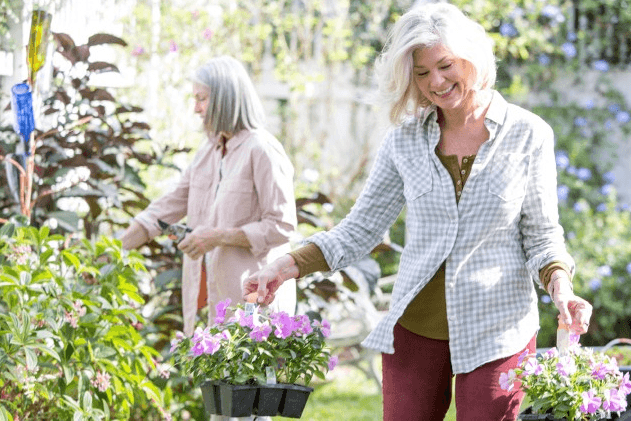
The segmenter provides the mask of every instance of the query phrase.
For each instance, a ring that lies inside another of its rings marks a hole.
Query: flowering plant
[[[579,345],[576,337],[572,341],[566,354],[561,355],[556,347],[538,356],[526,351],[520,356],[518,366],[500,375],[499,382],[503,390],[511,390],[515,387],[521,387],[532,403],[532,413],[552,414],[555,419],[578,420],[592,420],[605,419],[627,408],[626,396],[631,392],[631,384],[629,373],[621,374],[615,358]]]
[[[255,307],[253,312],[246,311],[242,303],[232,308],[228,299],[216,305],[216,318],[213,325],[204,328],[198,327],[190,338],[178,332],[172,341],[171,351],[177,364],[184,374],[191,376],[197,384],[205,380],[221,380],[232,384],[265,383],[272,369],[277,381],[287,383],[303,383],[307,386],[314,376],[324,379],[325,373],[335,367],[337,359],[325,345],[325,339],[330,333],[330,325],[325,321],[311,321],[307,315],[291,316],[285,312],[272,312]],[[235,315],[228,318],[228,310]]]

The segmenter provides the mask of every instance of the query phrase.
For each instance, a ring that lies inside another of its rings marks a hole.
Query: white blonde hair
[[[265,115],[263,107],[245,67],[237,60],[228,56],[221,56],[212,59],[197,69],[193,77],[193,82],[208,88],[209,92],[209,105],[204,120],[204,127],[211,135],[216,135],[222,132],[234,134],[245,129],[251,130],[261,127],[265,124]]]
[[[421,108],[428,107],[432,103],[424,96],[413,82],[413,54],[415,50],[442,44],[455,56],[465,60],[473,66],[475,80],[472,87],[475,90],[491,89],[495,83],[496,75],[496,62],[491,38],[487,35],[483,27],[466,16],[456,6],[446,3],[434,3],[415,6],[399,18],[390,33],[384,49],[376,63],[376,74],[382,99],[390,108],[390,121],[397,125],[409,113],[417,114]]]

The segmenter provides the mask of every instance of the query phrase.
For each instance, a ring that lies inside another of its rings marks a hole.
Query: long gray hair
[[[245,129],[252,130],[264,126],[265,122],[265,114],[260,100],[255,90],[252,82],[244,66],[237,60],[228,56],[221,56],[212,59],[197,69],[193,77],[193,82],[209,88],[209,105],[204,120],[204,126],[210,135],[216,135],[222,132],[233,134]]]

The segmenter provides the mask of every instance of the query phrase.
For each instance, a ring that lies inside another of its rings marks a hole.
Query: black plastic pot
[[[255,400],[257,393],[257,386],[253,385],[234,385],[221,383],[219,386],[220,390],[222,415],[232,417],[247,417],[252,415]]]
[[[254,411],[253,413],[259,416],[275,416],[279,414],[280,410],[280,406],[285,393],[287,384],[265,384],[258,386],[257,394],[254,406]]]
[[[202,382],[200,386],[204,403],[205,408],[207,413],[210,414],[222,415],[221,406],[221,402],[220,391],[219,386],[220,382],[215,380],[209,380]]]
[[[310,394],[314,389],[311,387],[293,384],[285,384],[284,386],[286,390],[279,409],[280,415],[289,418],[300,418]]]

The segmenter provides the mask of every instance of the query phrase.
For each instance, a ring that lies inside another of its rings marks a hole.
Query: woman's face
[[[415,50],[413,54],[413,76],[416,86],[427,99],[442,109],[454,109],[468,105],[472,92],[473,79],[474,81],[473,67],[465,60],[455,56],[445,47],[441,43],[433,46]]]
[[[193,87],[193,94],[195,102],[194,112],[201,115],[202,119],[205,119],[209,105],[210,99],[210,93],[209,88],[203,85],[194,82]]]

